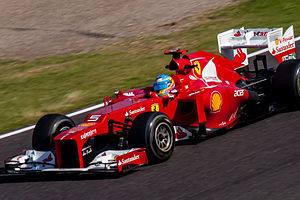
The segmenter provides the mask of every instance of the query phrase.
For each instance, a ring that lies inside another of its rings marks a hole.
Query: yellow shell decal
[[[195,61],[197,62],[193,62],[195,63],[193,64],[197,66],[194,68],[197,74],[200,75],[201,75],[202,71],[201,72],[201,67],[199,61]]]
[[[83,127],[88,127],[96,124],[94,123],[83,123],[78,126]]]
[[[211,110],[212,112],[216,112],[220,111],[222,103],[222,98],[220,93],[216,91],[214,91],[211,96]]]
[[[72,128],[67,132],[71,133],[79,131],[81,131],[85,128],[75,127],[73,128]]]
[[[155,112],[159,112],[159,104],[152,104],[151,107],[151,111]]]

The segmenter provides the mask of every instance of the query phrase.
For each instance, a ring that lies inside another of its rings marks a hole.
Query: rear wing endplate
[[[232,29],[219,34],[217,35],[218,39],[219,51],[224,57],[235,61],[248,66],[247,48],[268,48],[269,52],[281,63],[285,60],[296,59],[296,51],[295,46],[293,26],[290,26],[283,35],[283,28],[274,28],[270,29],[266,28],[252,29],[243,29],[245,28],[237,29]]]

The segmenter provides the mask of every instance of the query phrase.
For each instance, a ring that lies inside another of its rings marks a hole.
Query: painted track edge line
[[[10,136],[16,135],[21,133],[27,131],[34,129],[35,125],[31,125],[31,126],[26,127],[7,133],[6,133],[2,135],[0,135],[0,140]],[[104,103],[100,103],[102,104],[98,104],[84,109],[80,110],[67,114],[68,117],[72,117],[83,113],[86,112],[99,108],[100,108],[104,106]]]
[[[23,128],[7,133],[0,135],[0,140],[10,136],[16,135],[29,130],[34,129],[35,125],[33,125]],[[72,113],[67,114],[68,117],[72,117],[89,111],[95,109],[102,107],[103,107],[104,104],[102,103],[80,110],[76,111]],[[268,48],[267,48],[248,54],[248,58],[253,57],[262,53],[264,53],[268,51]],[[299,36],[295,38],[295,41],[299,41],[300,40],[300,36]]]

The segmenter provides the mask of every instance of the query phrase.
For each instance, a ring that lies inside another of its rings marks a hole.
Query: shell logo
[[[79,125],[81,126],[79,127],[88,127],[96,124],[94,123],[83,123]]]
[[[211,95],[211,110],[212,112],[216,112],[220,111],[222,104],[223,103],[221,94],[217,91],[214,91]]]

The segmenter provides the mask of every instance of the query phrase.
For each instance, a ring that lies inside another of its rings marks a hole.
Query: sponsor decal
[[[102,116],[100,115],[94,115],[90,116],[90,118],[86,121],[90,122],[94,122],[99,120],[98,119]]]
[[[225,122],[223,122],[219,124],[219,126],[223,126],[227,123]]]
[[[18,161],[23,157],[21,155],[17,157],[16,160]]]
[[[235,90],[234,93],[234,97],[244,96],[244,90]]]
[[[121,160],[119,160],[118,165],[119,166],[126,164],[139,159],[141,157],[139,155],[135,155],[134,153],[133,157],[128,158],[124,159],[124,158]]]
[[[273,50],[272,53],[273,55],[278,54],[291,49],[295,48],[295,43],[290,43],[289,41],[286,45],[282,45],[278,44]]]
[[[240,48],[239,48],[236,50],[235,51],[234,61],[239,63],[244,64],[243,62],[245,61],[247,57],[245,52],[242,52],[244,51]]]
[[[253,31],[253,36],[256,37],[267,37],[267,35],[270,30],[271,29],[266,29],[256,30],[256,31],[253,29],[248,29],[246,30],[238,30],[234,35],[235,37],[239,37],[243,36],[243,37],[249,32]]]
[[[282,57],[282,61],[289,60],[296,59],[296,55],[297,54],[293,53]]]
[[[153,104],[151,106],[151,111],[155,112],[159,112],[159,104],[157,103]]]
[[[87,132],[85,132],[85,133],[81,135],[81,140],[85,139],[92,136],[93,135],[97,133],[97,131],[98,130],[94,129],[92,130],[91,130]]]
[[[69,133],[74,133],[80,131],[81,131],[85,128],[81,127],[73,127],[75,128],[71,128],[68,132]]]
[[[78,126],[83,127],[88,127],[96,124],[94,123],[83,123]]]
[[[124,97],[125,96],[131,97],[129,96],[135,96],[133,92],[126,92],[128,93],[123,93]]]
[[[145,111],[145,107],[140,107],[139,109],[126,111],[125,116],[133,115],[134,114]]]
[[[83,148],[82,151],[82,156],[85,156],[91,153],[92,151],[91,145],[88,146]]]
[[[241,35],[240,31],[238,31],[233,35],[236,37],[240,37],[242,34]]]
[[[205,90],[200,90],[202,91],[197,91],[193,93],[190,93],[189,96],[192,96],[197,94]]]
[[[217,91],[213,91],[211,95],[211,111],[214,112],[219,112],[221,109],[222,103],[223,103],[221,94]]]
[[[254,32],[254,37],[266,37],[268,32],[269,31],[263,31],[265,32],[261,31],[256,31],[258,32]]]
[[[295,44],[294,37],[293,26],[290,26],[283,35],[283,30],[282,28],[274,30],[268,34],[268,44],[269,52],[276,57],[280,64],[283,60],[294,59],[296,58],[295,49]],[[288,53],[286,52],[289,51]]]
[[[42,162],[48,162],[52,161],[52,159],[51,152],[48,157],[42,160]]]
[[[197,78],[191,75],[189,75],[189,78],[192,80],[197,80]]]
[[[177,134],[177,139],[181,139],[187,136],[187,132],[186,134],[181,128],[178,128],[177,131],[176,136]]]

